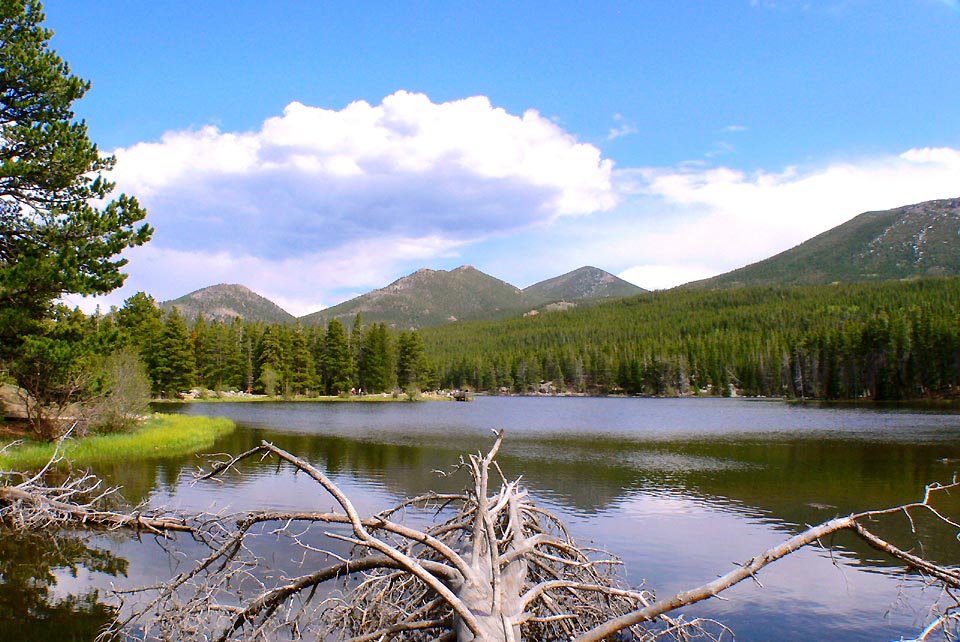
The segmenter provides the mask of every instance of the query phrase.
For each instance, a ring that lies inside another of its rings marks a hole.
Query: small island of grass
[[[233,431],[236,425],[228,419],[181,415],[155,414],[135,431],[127,433],[97,435],[75,440],[66,440],[63,445],[63,456],[65,461],[75,465],[83,465],[159,458],[193,453],[212,447],[217,438]],[[0,453],[0,470],[24,470],[42,467],[53,457],[57,443],[46,443],[26,442]]]

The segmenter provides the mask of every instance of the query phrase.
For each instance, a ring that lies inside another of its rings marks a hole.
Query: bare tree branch
[[[159,534],[183,531],[208,549],[205,555],[184,572],[156,586],[115,592],[122,613],[104,639],[116,633],[151,640],[220,640],[318,639],[359,642],[385,639],[414,642],[430,640],[509,642],[524,640],[569,640],[595,642],[623,633],[634,640],[720,638],[728,632],[719,622],[670,616],[677,609],[718,595],[779,559],[839,531],[847,531],[950,591],[960,588],[960,572],[904,550],[864,526],[879,518],[904,515],[915,528],[914,516],[923,511],[939,522],[957,528],[957,520],[934,505],[935,498],[956,488],[960,482],[928,485],[921,501],[839,517],[807,529],[712,581],[659,602],[649,592],[627,585],[620,576],[621,561],[602,551],[576,543],[559,517],[535,505],[519,480],[507,480],[495,461],[504,439],[501,431],[489,451],[461,459],[460,466],[471,475],[469,487],[460,494],[425,494],[369,517],[362,517],[348,497],[325,473],[307,461],[267,442],[215,464],[197,480],[212,480],[240,472],[239,463],[248,458],[269,457],[311,477],[340,506],[337,512],[257,511],[231,518],[221,515],[179,517],[161,513],[125,513],[105,508],[115,489],[100,490],[98,480],[86,475],[48,488],[37,474],[16,485],[0,485],[0,520],[31,530],[56,525],[133,529]],[[278,578],[257,553],[257,537],[283,538],[302,552],[302,573]],[[433,510],[434,523],[420,529],[401,522],[400,513],[410,509]],[[955,612],[935,616],[916,640],[927,640],[934,631],[958,626]],[[314,546],[320,536],[339,552]]]
[[[117,495],[118,489],[112,488],[102,489],[100,480],[89,474],[68,478],[56,485],[48,485],[44,482],[53,466],[62,460],[61,449],[68,432],[59,442],[53,456],[41,470],[28,477],[16,485],[0,485],[0,523],[22,530],[34,530],[60,525],[80,526],[91,528],[117,529],[121,528],[158,534],[173,532],[193,532],[194,527],[182,518],[150,512],[135,511],[126,513],[103,509],[107,501]]]
[[[920,509],[928,510],[950,525],[956,524],[943,516],[929,503],[933,492],[944,492],[957,487],[960,483],[955,480],[948,485],[932,484],[926,487],[923,500],[887,509],[868,511],[834,519],[806,530],[740,565],[734,570],[704,585],[677,594],[673,597],[611,620],[575,638],[574,642],[595,642],[626,628],[688,605],[716,596],[721,592],[748,578],[754,578],[759,570],[771,563],[838,531],[848,530],[859,536],[876,549],[892,555],[909,566],[936,578],[948,586],[960,589],[960,573],[956,570],[941,566],[905,552],[868,531],[859,521],[899,512],[904,512],[909,516],[911,510]]]

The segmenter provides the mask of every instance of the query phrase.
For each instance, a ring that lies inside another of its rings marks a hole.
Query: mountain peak
[[[558,301],[568,301],[582,299],[596,299],[619,298],[643,293],[646,291],[603,270],[590,266],[584,266],[563,275],[534,284],[523,290],[523,293],[537,305]]]
[[[394,327],[406,328],[439,325],[455,320],[499,318],[518,308],[519,289],[484,273],[471,266],[464,265],[449,271],[422,268],[411,274],[398,279],[389,285],[327,309],[302,317],[304,324],[325,323],[334,318],[348,322],[361,312],[366,322],[384,322]]]
[[[227,294],[256,294],[243,284],[226,284],[222,283],[199,289],[185,295],[186,297],[202,298],[220,296]]]
[[[645,291],[595,267],[587,266],[522,290],[487,274],[470,265],[463,265],[448,271],[422,268],[409,275],[400,278],[389,285],[327,309],[306,316],[301,319],[306,324],[325,323],[334,318],[349,323],[359,312],[367,322],[383,322],[395,327],[429,327],[457,321],[498,319],[522,314],[540,306],[545,311],[576,307],[577,302],[587,299],[597,300],[616,298],[638,294]],[[562,305],[553,305],[559,302],[568,302]]]
[[[182,316],[190,322],[201,313],[208,320],[230,321],[237,317],[252,321],[290,323],[294,321],[295,317],[264,297],[239,284],[219,284],[194,291],[177,299],[160,303],[161,309],[178,308]]]

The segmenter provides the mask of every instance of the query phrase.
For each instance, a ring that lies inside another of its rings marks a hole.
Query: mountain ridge
[[[599,269],[587,266],[522,289],[484,273],[472,266],[464,265],[448,271],[422,268],[381,288],[342,303],[300,318],[304,324],[326,323],[335,318],[347,322],[360,313],[366,321],[383,322],[394,327],[429,327],[456,321],[497,319],[523,315],[557,302],[567,302],[567,307],[589,299],[614,298],[640,293],[645,291]]]
[[[447,271],[422,268],[387,285],[334,306],[296,318],[272,302],[243,286],[222,284],[201,289],[174,300],[161,303],[162,307],[178,306],[185,317],[193,319],[200,310],[209,319],[245,318],[256,321],[313,324],[325,324],[335,317],[349,324],[359,312],[366,322],[383,322],[398,329],[431,327],[456,321],[493,320],[577,307],[648,292],[596,267],[586,266],[521,289],[467,265]],[[677,286],[684,289],[716,289],[758,286],[794,286],[846,282],[879,281],[921,277],[960,275],[960,197],[921,202],[887,210],[865,212],[790,249],[763,260],[714,277]]]
[[[393,327],[404,328],[430,327],[456,321],[498,319],[578,306],[646,292],[640,288],[598,268],[587,266],[534,284],[522,289],[487,274],[467,264],[447,271],[422,268],[387,285],[336,305],[296,318],[268,299],[239,284],[221,284],[199,289],[176,299],[159,303],[162,309],[177,307],[185,318],[192,322],[201,311],[206,319],[228,320],[238,317],[253,321],[292,323],[299,322],[305,325],[325,324],[335,317],[349,325],[359,312],[366,322],[383,322]]]
[[[886,210],[865,212],[792,248],[768,258],[717,276],[679,286],[691,289],[712,289],[772,285],[785,286],[892,280],[931,276],[952,276],[960,274],[960,197],[927,201]]]

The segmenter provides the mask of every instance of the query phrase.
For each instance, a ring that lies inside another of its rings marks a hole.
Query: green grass
[[[228,419],[197,416],[156,414],[133,433],[94,436],[65,442],[64,454],[65,460],[76,465],[150,459],[189,454],[212,446],[217,438],[234,430],[236,425]],[[46,464],[53,455],[56,445],[52,443],[41,444],[28,442],[0,455],[0,470],[23,470],[39,468]]]

